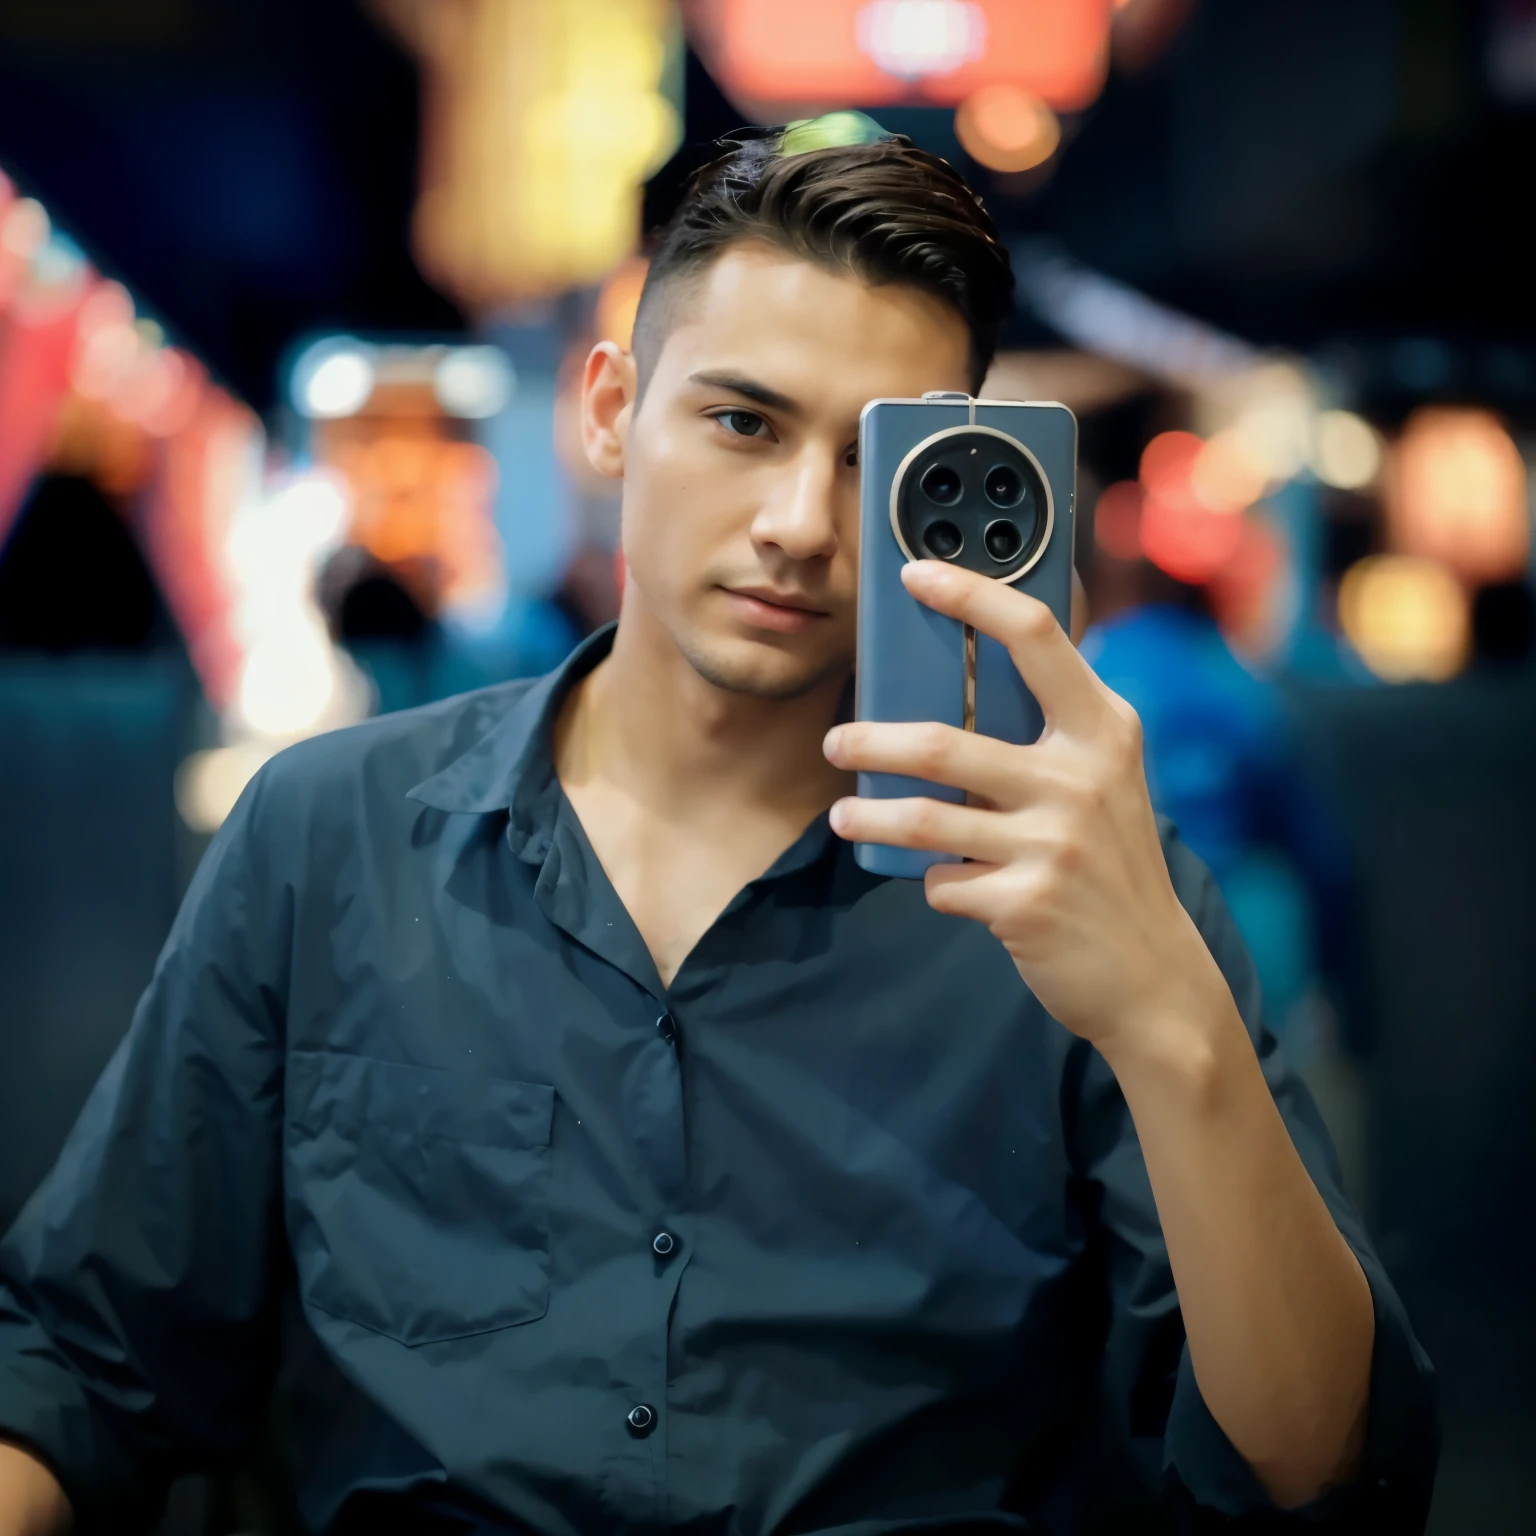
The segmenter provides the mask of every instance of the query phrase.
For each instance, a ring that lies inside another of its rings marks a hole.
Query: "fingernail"
[[[832,830],[841,834],[848,822],[848,803],[845,798],[834,802],[829,813],[829,819]]]
[[[826,735],[824,739],[824,754],[829,761],[835,761],[841,742],[843,733],[841,727],[834,727]]]

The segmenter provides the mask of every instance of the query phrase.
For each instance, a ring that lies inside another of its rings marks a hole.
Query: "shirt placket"
[[[691,1256],[691,1233],[685,1205],[687,1176],[680,1062],[681,1026],[639,932],[608,881],[567,803],[561,798],[535,890],[536,901],[549,920],[601,960],[623,973],[635,988],[626,1026],[637,1032],[624,1079],[623,1101],[614,1107],[624,1121],[648,1204],[633,1255],[625,1266],[620,1307],[633,1318],[633,1326],[610,1354],[613,1433],[605,1435],[598,1460],[606,1498],[629,1524],[665,1525],[667,1500],[666,1475],[668,1330],[678,1286]]]

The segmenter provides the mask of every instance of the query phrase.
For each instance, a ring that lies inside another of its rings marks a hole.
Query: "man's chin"
[[[769,643],[743,640],[723,641],[691,637],[687,641],[679,640],[679,649],[700,678],[723,691],[766,700],[789,700],[809,694],[835,677],[845,676],[851,668],[851,658],[796,654]]]

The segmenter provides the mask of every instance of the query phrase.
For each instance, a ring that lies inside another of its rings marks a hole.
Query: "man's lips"
[[[741,617],[756,627],[787,633],[802,631],[818,620],[829,616],[827,611],[816,606],[800,594],[783,592],[761,587],[723,587],[724,591]]]

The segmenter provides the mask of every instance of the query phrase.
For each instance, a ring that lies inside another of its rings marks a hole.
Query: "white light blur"
[[[372,349],[348,338],[335,338],[317,343],[306,351],[294,366],[292,396],[295,407],[304,415],[320,419],[335,419],[353,415],[363,408],[372,393],[375,380],[375,365]]]
[[[175,777],[175,802],[182,819],[191,830],[204,834],[214,833],[230,813],[247,784],[271,754],[268,748],[252,743],[241,743],[193,753],[180,766]]]
[[[515,386],[515,375],[510,361],[499,348],[491,345],[451,348],[442,357],[434,371],[434,393],[443,410],[454,417],[484,419],[500,414],[510,400]]]
[[[247,653],[240,679],[237,707],[244,724],[260,736],[280,738],[301,737],[321,727],[338,690],[338,671],[332,646],[322,624],[308,614],[296,622],[264,632]]]
[[[857,14],[858,45],[884,73],[910,81],[926,76],[949,73],[984,54],[986,39],[986,18],[982,9],[963,0],[871,0]]]
[[[357,720],[366,712],[366,684],[331,642],[315,598],[315,580],[323,560],[344,541],[350,521],[350,504],[344,482],[325,471],[311,471],[294,477],[267,496],[252,499],[237,511],[225,550],[235,595],[231,627],[244,653],[231,726],[270,743],[290,740]]]
[[[1334,488],[1353,491],[1365,488],[1376,480],[1382,464],[1382,447],[1379,437],[1371,425],[1354,413],[1342,410],[1330,410],[1322,413],[1317,422],[1313,446],[1312,467],[1319,480]]]

